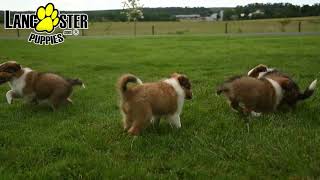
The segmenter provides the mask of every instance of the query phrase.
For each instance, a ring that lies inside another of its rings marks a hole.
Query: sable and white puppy
[[[260,64],[248,72],[248,76],[253,77],[259,79],[264,78],[268,78],[278,82],[284,91],[284,96],[282,102],[281,100],[281,104],[286,104],[292,107],[294,107],[298,101],[304,100],[312,96],[315,90],[317,82],[317,80],[315,80],[306,88],[304,92],[301,92],[299,86],[287,75],[273,68],[268,68],[266,65]],[[283,79],[288,79],[284,82]]]
[[[0,85],[8,81],[11,88],[6,94],[7,101],[10,105],[14,98],[24,98],[27,102],[38,103],[45,102],[49,102],[52,108],[55,109],[59,107],[59,105],[66,103],[72,103],[70,98],[74,85],[82,85],[84,88],[84,85],[81,80],[77,79],[66,79],[58,75],[50,73],[40,73],[33,70],[29,68],[22,68],[16,61],[11,61],[0,64]]]
[[[258,79],[246,76],[236,76],[226,81],[221,85],[217,89],[217,95],[223,94],[227,97],[229,101],[232,108],[240,112],[249,113],[255,116],[259,116],[260,113],[269,112],[275,111],[283,98],[284,91],[281,87],[278,82],[269,78],[264,78]],[[281,79],[280,78],[277,80],[282,83],[286,83],[281,81],[287,81],[285,78]]]
[[[120,96],[120,106],[123,117],[123,123],[124,129],[133,135],[137,135],[151,123],[158,123],[161,117],[165,117],[171,124],[177,128],[181,127],[180,117],[185,99],[192,99],[192,95],[191,84],[187,76],[181,74],[173,73],[170,78],[162,81],[150,83],[145,83],[143,84],[141,80],[135,76],[130,74],[123,75],[118,81],[118,88]],[[128,86],[130,83],[135,83],[135,86]]]

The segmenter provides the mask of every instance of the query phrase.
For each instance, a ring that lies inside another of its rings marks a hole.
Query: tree
[[[134,22],[134,34],[136,37],[136,26],[138,19],[142,19],[144,18],[142,10],[142,5],[140,5],[140,0],[126,0],[124,1],[123,2],[123,13],[126,14],[127,18],[127,19],[129,22],[132,21]]]

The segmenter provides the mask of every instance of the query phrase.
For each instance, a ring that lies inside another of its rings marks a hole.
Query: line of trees
[[[245,19],[255,19],[278,18],[298,17],[313,16],[320,16],[320,3],[312,5],[306,5],[300,6],[289,3],[269,3],[265,4],[261,3],[255,3],[253,4],[249,4],[245,6],[238,6],[234,8],[206,8],[202,7],[192,8],[171,7],[167,8],[143,8],[144,18],[138,21],[176,21],[176,15],[180,15],[182,14],[186,15],[191,14],[198,14],[204,17],[209,16],[213,13],[218,12],[223,9],[224,11],[224,20]],[[103,11],[89,11],[85,12],[88,13],[90,20],[95,21],[126,21],[126,16],[123,14],[121,14],[121,10],[105,10]],[[257,13],[258,10],[261,13]]]
[[[320,3],[312,5],[299,6],[288,3],[279,3],[269,4],[255,3],[253,4],[249,4],[245,6],[238,6],[234,8],[206,8],[202,7],[196,8],[183,8],[179,7],[159,8],[143,8],[144,18],[138,21],[175,21],[178,19],[174,16],[184,14],[184,15],[193,14],[200,14],[202,17],[209,16],[213,13],[218,11],[222,9],[224,10],[224,20],[251,19],[281,18],[295,17],[314,16],[320,16]],[[83,11],[89,15],[90,22],[117,21],[121,21],[123,22],[127,20],[126,15],[122,13],[121,14],[122,10],[102,10],[98,11]],[[0,11],[0,22],[3,23],[3,11]]]
[[[175,21],[177,20],[175,16],[181,14],[199,14],[204,17],[210,15],[214,12],[209,8],[200,7],[198,8],[188,8],[174,7],[170,7],[168,8],[144,8],[142,9],[144,16],[145,17],[139,21]],[[123,10],[104,10],[102,11],[89,11],[85,12],[89,15],[90,20],[95,21],[101,22],[102,21],[125,21],[127,20],[125,15],[120,12]]]
[[[224,15],[226,20],[239,19],[255,19],[278,18],[299,17],[312,16],[320,16],[320,3],[312,5],[313,6],[307,5],[300,6],[287,3],[272,3],[274,4],[269,3],[265,4],[261,3],[255,3],[253,4],[249,4],[245,6],[237,6],[236,8],[230,9],[225,9],[225,11]]]
[[[143,8],[144,18],[138,21],[175,21],[177,20],[175,16],[175,15],[184,14],[199,14],[204,17],[204,16],[208,16],[212,14],[214,12],[209,8],[200,7],[194,8],[188,8],[174,7],[171,7],[167,8]],[[117,22],[118,21],[123,21],[121,22],[127,21],[127,18],[125,14],[121,13],[123,11],[121,10],[98,10],[96,11],[84,11],[82,12],[87,13],[91,22],[96,22],[113,21]],[[0,11],[0,22],[3,22],[3,11]]]

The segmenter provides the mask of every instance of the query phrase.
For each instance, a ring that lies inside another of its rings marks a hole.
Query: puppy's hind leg
[[[67,98],[65,96],[58,93],[55,93],[51,95],[49,99],[49,100],[51,104],[51,108],[52,106],[53,111],[57,110],[62,103],[66,101]]]
[[[151,124],[155,127],[159,126],[160,121],[161,117],[159,116],[153,116],[151,119]]]
[[[132,124],[132,125],[128,131],[128,133],[135,136],[139,135],[141,131],[151,123],[152,117],[152,111],[150,108],[146,107],[145,108],[139,109],[133,113],[131,113],[129,114],[129,118],[135,118],[131,120]]]
[[[33,105],[38,105],[39,103],[37,99],[35,98],[31,98],[33,99],[27,100],[27,102],[28,104]]]
[[[123,127],[124,131],[127,131],[131,126],[131,122],[127,115],[123,113],[122,114],[123,118],[122,123],[123,121]]]
[[[229,103],[230,107],[231,105],[232,110],[236,111],[234,112],[242,113],[243,111],[239,104],[239,102],[232,100],[230,100]]]

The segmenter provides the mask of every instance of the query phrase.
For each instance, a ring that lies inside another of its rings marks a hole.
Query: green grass
[[[52,112],[50,108],[45,106],[30,106],[16,100],[12,106],[6,103],[5,94],[10,88],[5,84],[0,87],[0,173],[0,179],[25,178],[37,179],[60,178],[90,179],[113,178],[158,178],[165,179],[225,177],[296,177],[306,176],[313,177],[320,177],[320,119],[319,92],[309,100],[299,104],[295,110],[275,113],[252,119],[250,133],[248,133],[242,119],[229,108],[224,98],[214,95],[214,88],[228,76],[245,73],[254,66],[261,63],[276,67],[292,75],[303,90],[315,78],[320,79],[320,50],[320,36],[287,36],[251,37],[173,36],[169,37],[66,39],[64,44],[56,46],[36,46],[24,40],[0,40],[0,61],[15,59],[23,65],[39,71],[55,72],[68,77],[79,77],[87,84],[87,89],[76,88],[73,95],[74,105]],[[157,129],[151,127],[135,139],[123,133],[115,85],[117,79],[121,74],[130,72],[137,75],[145,82],[159,80],[176,71],[185,73],[192,79],[194,99],[185,103],[182,119],[182,130],[172,129],[164,120]]]
[[[228,33],[265,33],[294,32],[298,32],[298,25],[301,21],[301,32],[320,32],[320,16],[314,17],[292,18],[274,19],[252,20],[231,21],[223,22],[192,21],[170,22],[138,22],[137,27],[137,35],[152,35],[152,26],[154,25],[156,35],[165,35],[200,34],[221,34],[225,33],[225,24],[228,23]],[[86,36],[100,36],[133,35],[133,23],[123,22],[89,22],[89,29],[83,31]],[[17,30],[4,30],[1,23],[0,25],[0,37],[17,37]],[[31,30],[20,30],[20,36],[29,36]],[[83,34],[81,30],[79,34]]]

